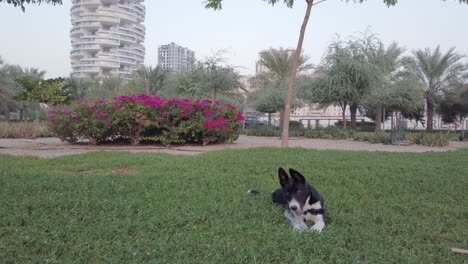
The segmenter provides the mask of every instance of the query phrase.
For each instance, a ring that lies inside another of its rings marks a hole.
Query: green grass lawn
[[[295,149],[262,148],[207,153],[199,156],[179,156],[160,154],[140,154],[99,152],[53,159],[42,159],[0,155],[0,262],[5,263],[129,263],[151,262],[156,263],[422,263],[467,263],[467,256],[450,252],[451,247],[468,248],[468,149],[454,152],[417,154],[329,151]],[[295,233],[283,217],[283,210],[271,204],[270,194],[278,185],[277,166],[292,167],[302,172],[326,199],[327,213],[331,220],[322,233]],[[245,192],[252,187],[262,193],[254,197]]]

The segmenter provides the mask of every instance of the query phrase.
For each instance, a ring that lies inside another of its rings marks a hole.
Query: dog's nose
[[[298,207],[294,205],[289,208],[294,211],[295,211],[299,208]]]

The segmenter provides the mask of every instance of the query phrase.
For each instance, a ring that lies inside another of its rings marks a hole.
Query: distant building
[[[186,72],[192,70],[194,66],[195,60],[195,55],[194,51],[188,49],[178,45],[172,42],[172,43],[165,45],[161,45],[158,49],[158,64],[162,69],[166,69],[171,70],[178,73]]]
[[[70,11],[72,27],[70,33],[72,49],[70,54],[72,70],[71,77],[102,77],[111,75],[125,77],[132,73],[138,66],[144,62],[145,50],[143,45],[145,38],[145,28],[144,24],[146,10],[142,0],[127,1],[121,0],[72,0],[72,6]]]

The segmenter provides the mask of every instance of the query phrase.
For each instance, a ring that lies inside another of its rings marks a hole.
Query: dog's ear
[[[278,170],[278,175],[281,186],[282,186],[286,185],[289,181],[289,177],[285,170],[284,169],[280,167]]]
[[[305,179],[303,175],[297,171],[293,169],[290,169],[289,172],[295,183],[296,182],[302,184],[306,183],[305,182]]]

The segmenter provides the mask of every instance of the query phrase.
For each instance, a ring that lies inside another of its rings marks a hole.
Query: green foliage
[[[269,71],[263,74],[267,75],[274,82],[283,82],[287,80],[291,71],[295,54],[295,51],[282,48],[276,49],[271,48],[267,50],[260,52],[260,59],[259,63]],[[307,63],[309,57],[301,53],[299,59],[298,68],[297,72],[303,72],[311,69],[312,65]]]
[[[52,105],[59,105],[63,104],[67,102],[71,99],[72,95],[68,89],[68,85],[63,78],[58,78],[43,80],[38,80],[28,77],[20,77],[15,80],[23,87],[25,91],[16,95],[13,99],[20,101],[34,102],[38,102],[47,104]]]
[[[146,66],[142,65],[133,73],[133,79],[137,86],[145,88],[143,92],[147,94],[156,95],[164,88],[166,81],[169,75],[169,71],[163,69],[159,66],[154,67],[150,66]]]
[[[307,129],[304,136],[308,138],[313,138],[334,139],[349,139],[354,138],[354,134],[355,134],[354,130],[348,129],[344,129],[337,127],[333,126],[321,129]]]
[[[70,156],[54,159],[42,159],[4,155],[0,156],[0,182],[2,186],[0,214],[0,259],[6,263],[68,263],[72,262],[89,263],[307,263],[313,261],[328,263],[368,262],[375,263],[464,263],[467,256],[450,252],[450,248],[463,246],[467,238],[466,221],[467,201],[466,178],[468,151],[464,150],[441,153],[391,153],[267,148],[221,151],[195,156],[114,152],[101,152]],[[298,169],[325,197],[329,223],[320,235],[313,233],[295,233],[282,215],[284,210],[271,204],[271,192],[279,186],[276,173],[278,166]],[[251,187],[260,191],[260,195],[252,196],[245,193]],[[442,221],[434,221],[434,212],[447,217]],[[213,203],[213,197],[220,198]]]
[[[325,105],[332,104],[340,104],[343,110],[351,103],[359,104],[369,92],[372,86],[379,82],[381,77],[381,71],[376,65],[371,63],[364,52],[366,47],[361,45],[362,40],[352,40],[344,42],[339,39],[330,45],[322,63],[317,69],[316,76],[309,85],[305,94],[308,101]]]
[[[287,92],[287,80],[292,67],[295,52],[281,48],[279,49],[270,49],[260,53],[260,64],[265,67],[268,71],[265,73],[260,74],[255,77],[252,85],[256,90],[253,94],[253,104],[257,111],[268,113],[280,112],[284,110],[286,102]],[[299,56],[299,63],[298,72],[302,72],[311,68],[311,64],[307,64],[308,57],[303,55]],[[296,94],[294,94],[291,104],[292,109],[297,107],[302,103],[297,100],[298,96],[296,88]]]
[[[197,99],[210,98],[214,100],[224,101],[228,103],[237,105],[243,101],[239,91],[243,89],[243,87],[240,81],[240,76],[233,67],[221,65],[222,59],[219,54],[217,54],[195,65],[193,69],[187,72],[181,73],[171,73],[165,82],[165,89],[160,92],[161,96],[167,98],[175,97],[184,98]]]
[[[439,105],[437,110],[442,116],[442,120],[446,123],[452,123],[456,121],[456,119],[463,120],[468,116],[468,84],[462,84],[455,87],[451,90],[446,92],[442,100]]]
[[[255,136],[274,137],[279,137],[280,133],[279,127],[267,126],[257,126],[255,127],[247,128],[242,130],[242,134],[249,136]]]

